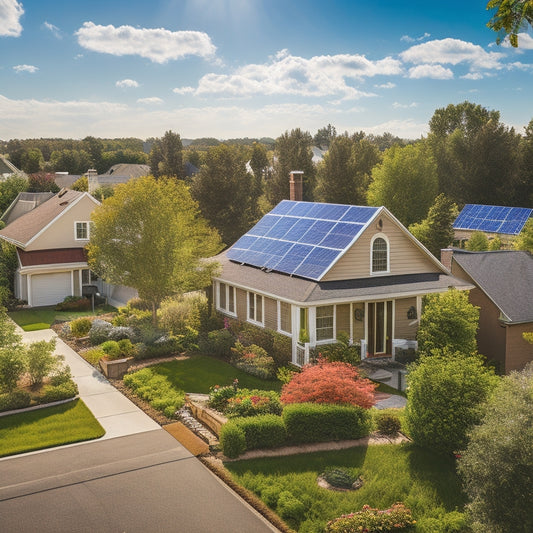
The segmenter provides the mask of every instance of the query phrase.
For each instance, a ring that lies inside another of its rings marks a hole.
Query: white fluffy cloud
[[[188,94],[192,94],[195,92],[195,88],[194,87],[186,86],[188,87],[174,88],[173,91],[174,93],[182,95]]]
[[[412,79],[430,78],[437,79],[453,79],[454,75],[450,69],[446,68],[441,65],[422,64],[415,67],[410,68],[408,72],[408,77]]]
[[[376,61],[369,60],[363,55],[342,54],[330,56],[315,56],[309,59],[292,55],[286,50],[281,50],[266,64],[250,64],[238,69],[232,74],[207,74],[200,79],[194,94],[201,96],[214,95],[237,97],[247,97],[255,95],[291,95],[321,97],[326,96],[338,96],[345,100],[375,95],[354,88],[349,82],[353,80],[360,81],[366,78],[378,75],[393,75],[401,73],[401,62],[389,57]],[[178,88],[173,91],[177,93],[189,92],[189,88]]]
[[[158,97],[144,97],[146,98],[141,98],[137,100],[137,103],[142,104],[147,104],[151,105],[154,104],[158,105],[164,103],[163,99],[162,99]]]
[[[24,72],[31,73],[33,74],[39,70],[39,68],[33,65],[29,65],[23,64],[21,65],[17,65],[13,67],[13,71],[14,70],[18,73]]]
[[[514,50],[518,52],[525,50],[533,50],[533,38],[530,34],[524,33],[518,33],[518,48]],[[511,45],[507,36],[500,45],[506,48],[511,48]]]
[[[413,46],[399,55],[404,62],[418,64],[447,64],[456,65],[461,63],[468,64],[472,70],[487,69],[501,69],[500,59],[505,55],[497,52],[486,52],[481,46],[468,42],[451,38],[439,40],[435,40]]]
[[[92,22],[86,22],[75,33],[81,46],[92,51],[120,56],[127,55],[138,55],[157,63],[165,63],[171,60],[176,60],[192,55],[208,58],[214,57],[216,48],[212,43],[210,38],[205,32],[191,31],[178,31],[174,32],[161,28],[157,29],[135,28],[131,26],[96,25]]]
[[[0,36],[19,37],[23,29],[20,23],[20,19],[24,13],[24,10],[21,3],[16,0],[0,0]]]
[[[116,87],[123,88],[135,88],[139,87],[139,83],[137,81],[130,79],[125,79],[121,80],[118,80],[115,84]]]

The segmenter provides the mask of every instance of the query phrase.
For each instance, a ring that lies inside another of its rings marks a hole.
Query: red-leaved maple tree
[[[290,382],[283,386],[280,401],[284,404],[311,402],[315,403],[348,404],[357,405],[367,409],[375,404],[374,394],[375,384],[369,380],[361,377],[356,368],[348,363],[338,362],[329,362],[324,359],[320,358],[316,364],[304,366],[300,373],[294,375]]]

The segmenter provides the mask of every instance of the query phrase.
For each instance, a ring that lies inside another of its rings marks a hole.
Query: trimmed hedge
[[[235,458],[237,457],[246,451],[246,437],[243,429],[238,424],[236,420],[232,420],[223,425],[220,432],[219,441],[222,451],[227,458]]]
[[[247,450],[266,448],[275,448],[283,445],[286,440],[286,431],[285,426],[281,417],[273,414],[267,414],[251,417],[234,419],[239,427],[242,429],[245,435],[246,447]]]
[[[42,389],[40,399],[40,403],[48,403],[63,400],[69,399],[75,397],[78,393],[78,388],[76,384],[72,380],[65,382],[58,385],[45,385]]]
[[[301,403],[286,405],[283,410],[282,417],[287,430],[288,439],[293,443],[306,443],[356,439],[369,435],[371,426],[371,416],[369,411],[357,406],[345,406],[330,404]]]
[[[0,411],[8,411],[16,409],[21,409],[30,406],[31,401],[31,397],[29,393],[23,390],[15,389],[10,393],[0,394]]]

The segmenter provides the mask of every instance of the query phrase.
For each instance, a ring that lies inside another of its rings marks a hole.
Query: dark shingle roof
[[[51,192],[20,192],[11,204],[6,210],[0,219],[7,225],[26,213],[32,210],[55,195]]]
[[[238,264],[229,260],[223,252],[215,258],[220,264],[222,269],[218,279],[236,286],[263,293],[284,300],[309,304],[330,301],[360,301],[372,298],[381,298],[404,295],[423,294],[443,291],[452,286],[459,288],[473,288],[473,286],[452,276],[441,273],[414,274],[393,276],[383,276],[341,281],[317,282],[276,272],[268,272],[255,267]]]
[[[533,257],[530,253],[523,251],[505,251],[471,252],[454,250],[453,259],[474,281],[480,288],[494,303],[500,310],[509,322],[521,323],[533,321]]]

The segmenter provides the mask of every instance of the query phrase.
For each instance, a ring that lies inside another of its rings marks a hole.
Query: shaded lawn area
[[[225,467],[231,472],[236,482],[254,492],[276,511],[277,495],[283,491],[288,491],[304,504],[305,514],[299,522],[287,517],[286,522],[298,531],[313,532],[323,532],[327,521],[348,513],[361,510],[363,505],[385,509],[399,501],[404,502],[418,522],[413,531],[442,531],[430,527],[428,522],[446,513],[456,511],[462,512],[466,500],[462,493],[460,481],[456,473],[454,459],[437,455],[409,444],[363,446],[344,450],[240,461],[226,463]],[[354,474],[361,475],[364,483],[360,490],[344,492],[331,491],[317,486],[317,478],[328,467],[342,467],[351,469]]]
[[[99,438],[104,435],[105,431],[80,398],[73,401],[60,405],[12,415],[0,417],[0,457],[77,442]]]
[[[217,385],[222,386],[231,385],[236,377],[239,381],[239,387],[243,388],[280,391],[282,384],[279,380],[264,380],[246,373],[219,359],[203,355],[195,355],[187,359],[163,363],[149,367],[156,373],[166,377],[171,384],[176,388],[187,392],[208,394],[210,387]]]
[[[56,311],[54,306],[29,309],[9,312],[8,315],[25,331],[32,331],[44,329],[48,329],[55,321],[70,321],[80,317],[89,316],[95,316],[116,311],[114,307],[107,305],[95,308],[94,313],[92,310],[82,311]]]

